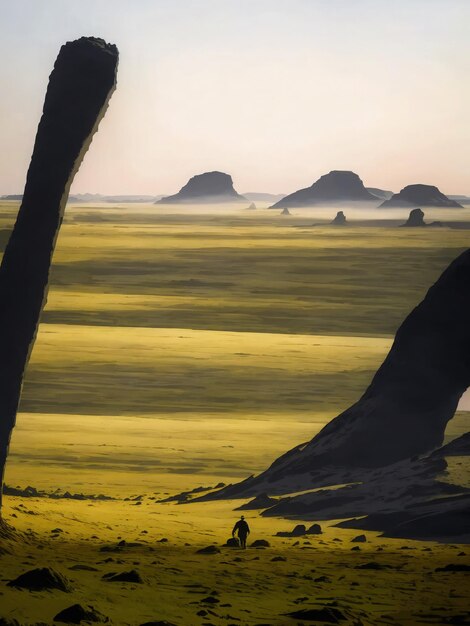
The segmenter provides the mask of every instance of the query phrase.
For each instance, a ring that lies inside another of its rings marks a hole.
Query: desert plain
[[[389,539],[368,531],[363,542],[351,541],[361,532],[334,527],[336,520],[321,521],[322,534],[280,538],[276,532],[291,530],[298,521],[260,516],[257,511],[245,511],[251,530],[247,551],[225,546],[244,500],[181,504],[160,501],[183,491],[237,481],[262,470],[286,450],[310,438],[361,395],[389,349],[398,326],[452,259],[468,247],[470,222],[468,209],[426,210],[426,217],[449,224],[441,228],[400,229],[409,211],[345,208],[350,223],[342,228],[329,225],[336,208],[293,210],[290,217],[262,207],[250,212],[243,207],[171,207],[163,205],[87,205],[68,205],[54,256],[48,300],[24,384],[20,411],[11,444],[5,484],[21,491],[30,486],[40,493],[4,496],[5,520],[16,529],[17,536],[4,541],[0,561],[0,617],[17,620],[19,624],[53,624],[57,613],[76,603],[92,607],[113,624],[134,625],[159,622],[180,625],[393,624],[470,624],[467,571],[438,570],[452,564],[470,565],[468,545]],[[10,580],[35,567],[51,567],[67,578],[70,591],[29,591],[7,586]],[[446,443],[467,431],[470,402],[465,396],[446,432]],[[0,245],[5,246],[19,206],[11,201],[0,206]],[[470,486],[467,461],[456,457],[442,479]],[[109,581],[105,575],[136,570],[139,582]],[[250,547],[255,540],[267,540],[269,547]],[[212,546],[208,554],[197,551]]]

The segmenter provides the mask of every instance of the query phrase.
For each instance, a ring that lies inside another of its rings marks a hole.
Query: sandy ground
[[[233,509],[235,502],[183,505],[155,503],[151,495],[144,495],[140,502],[75,502],[61,500],[6,498],[6,516],[18,529],[35,532],[28,541],[15,544],[14,554],[0,557],[2,580],[0,584],[0,615],[13,616],[25,625],[41,621],[49,624],[59,611],[77,602],[92,605],[116,624],[138,625],[153,620],[165,620],[175,624],[284,624],[312,623],[282,615],[303,608],[321,608],[331,603],[357,620],[340,622],[362,624],[446,624],[445,619],[468,611],[468,572],[436,572],[436,568],[452,563],[470,563],[468,547],[399,540],[386,540],[367,532],[367,543],[350,543],[357,532],[323,526],[324,534],[295,538],[274,537],[275,531],[292,529],[293,523],[285,520],[260,518],[254,511],[246,515],[252,531],[249,541],[262,538],[269,540],[270,548],[244,550],[221,547],[220,554],[196,554],[198,548],[224,544],[238,515]],[[58,591],[31,592],[7,587],[5,582],[38,565],[52,567],[70,580],[73,589],[69,594]],[[141,584],[102,581],[104,573],[137,570],[143,579]],[[141,545],[103,552],[123,539]],[[387,567],[379,570],[358,569],[369,562]],[[69,570],[77,564],[96,568],[92,571]],[[205,599],[212,595],[218,602],[209,605]]]
[[[156,619],[179,625],[276,625],[322,623],[283,615],[304,608],[337,607],[355,626],[470,623],[456,616],[468,610],[468,573],[435,571],[448,564],[469,564],[469,547],[386,539],[369,532],[365,543],[350,543],[359,532],[334,528],[321,521],[324,534],[298,538],[274,537],[276,532],[293,528],[295,522],[247,513],[253,539],[267,539],[271,547],[242,550],[221,547],[230,535],[240,501],[183,505],[156,503],[166,495],[204,485],[233,482],[262,470],[281,453],[309,438],[360,395],[389,348],[396,327],[452,258],[469,245],[466,229],[431,229],[413,233],[396,227],[406,216],[398,211],[391,222],[376,225],[377,214],[357,214],[370,221],[338,232],[323,225],[333,209],[296,214],[284,220],[268,211],[197,214],[150,207],[68,207],[54,262],[49,300],[28,371],[5,479],[7,485],[111,496],[113,501],[5,497],[5,519],[21,533],[0,558],[0,617],[14,617],[22,624],[51,624],[57,612],[77,602],[93,605],[115,624],[137,625]],[[72,592],[29,592],[8,587],[6,582],[39,565],[55,568],[71,581]],[[468,413],[460,411],[447,427],[446,441],[468,431]],[[140,572],[142,584],[105,582],[103,574],[132,570]],[[15,209],[6,205],[0,217],[0,244],[4,245]],[[468,468],[457,459],[449,474],[468,484]],[[466,219],[465,212],[430,212],[429,219]],[[215,544],[221,549],[214,554],[197,554],[197,549]],[[120,540],[141,544],[115,548]],[[68,568],[83,564],[94,570]],[[360,569],[370,562],[377,569]],[[310,227],[319,218],[323,226]]]

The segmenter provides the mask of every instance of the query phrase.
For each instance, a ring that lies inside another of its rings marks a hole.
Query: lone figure
[[[238,534],[238,538],[240,542],[240,546],[244,549],[246,549],[246,544],[247,536],[249,535],[250,531],[248,524],[245,520],[243,514],[240,519],[236,523],[232,531],[232,537],[235,537],[236,532]]]

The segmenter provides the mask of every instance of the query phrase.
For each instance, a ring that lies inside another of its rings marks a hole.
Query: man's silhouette
[[[240,545],[242,548],[246,549],[246,544],[247,536],[249,535],[250,531],[248,524],[245,520],[243,514],[240,519],[236,523],[232,531],[232,536],[233,538],[237,532]]]

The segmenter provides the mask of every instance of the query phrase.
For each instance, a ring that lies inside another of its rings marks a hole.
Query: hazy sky
[[[306,186],[331,169],[353,169],[368,185],[397,190],[407,184],[420,182],[438,185],[446,193],[470,193],[470,54],[470,0],[185,0],[0,0],[0,140],[0,194],[22,192],[49,74],[62,42],[84,35],[100,36],[118,45],[120,56],[117,91],[71,190],[77,192],[173,194],[192,174],[216,169],[232,174],[237,191],[290,192]]]

